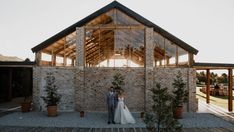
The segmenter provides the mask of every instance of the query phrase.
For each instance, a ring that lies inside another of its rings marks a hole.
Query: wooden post
[[[168,67],[169,63],[169,58],[166,58],[166,64]]]
[[[56,53],[55,55],[54,50],[52,50],[51,53],[51,66],[56,66]]]
[[[210,69],[207,69],[206,72],[206,78],[207,76],[206,81],[207,79],[206,86],[206,103],[208,103],[209,105],[210,101]]]
[[[63,66],[66,66],[67,64],[67,57],[64,56],[63,59]]]
[[[178,46],[176,46],[176,56],[175,61],[177,67],[178,65],[179,59]]]
[[[53,53],[52,56],[52,66],[56,66],[56,54]]]
[[[35,58],[35,59],[37,66],[40,66],[41,64],[41,55],[42,57],[41,51],[40,51],[36,53]]]
[[[75,59],[72,59],[71,64],[73,66],[75,66]]]
[[[233,85],[233,81],[232,77],[233,73],[232,69],[228,69],[228,109],[230,112],[233,111],[233,101],[232,103],[233,97],[232,89]]]
[[[189,67],[193,67],[194,59],[194,55],[192,53],[188,53],[188,60],[189,58],[188,62],[189,61],[188,65],[189,63]]]

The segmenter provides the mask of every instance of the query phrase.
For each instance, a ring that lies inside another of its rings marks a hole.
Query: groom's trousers
[[[113,107],[108,107],[108,122],[114,122],[114,116],[115,108]]]

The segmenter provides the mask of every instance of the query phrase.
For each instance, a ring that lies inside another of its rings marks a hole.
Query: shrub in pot
[[[175,79],[174,80],[173,84],[172,84],[174,88],[173,91],[173,96],[174,94],[173,101],[173,110],[174,118],[178,119],[182,118],[183,108],[183,103],[187,102],[188,98],[188,90],[186,89],[186,85],[183,80],[182,77],[182,76],[181,72],[177,72],[179,73],[177,74]]]
[[[47,73],[46,77],[45,78],[46,82],[45,89],[46,96],[41,97],[44,101],[46,103],[47,107],[48,116],[53,117],[53,116],[57,116],[57,104],[59,103],[61,96],[62,95],[59,95],[57,91],[57,87],[55,83],[55,78],[52,73]]]

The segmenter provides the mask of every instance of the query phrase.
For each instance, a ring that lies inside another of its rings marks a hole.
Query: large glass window
[[[154,66],[157,67],[170,67],[181,66],[188,65],[188,52],[170,41],[159,34],[155,32],[154,33]]]
[[[86,31],[86,35],[85,56],[86,67],[143,67],[144,65],[144,53],[145,55],[144,46],[144,30],[142,29],[107,29],[89,29],[87,30]]]
[[[131,26],[136,25],[143,25],[141,24],[137,21],[124,13],[123,12],[116,9],[113,9],[97,17],[85,25],[88,26],[99,26],[106,25],[104,26],[113,25],[133,25]]]

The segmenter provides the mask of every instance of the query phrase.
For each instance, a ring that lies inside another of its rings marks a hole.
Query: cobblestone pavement
[[[4,116],[0,118],[0,125],[2,128],[5,127],[16,126],[21,127],[38,128],[38,129],[46,127],[57,128],[82,128],[86,129],[95,128],[117,128],[115,129],[122,128],[130,128],[145,128],[145,124],[141,118],[139,118],[139,113],[135,113],[133,114],[136,120],[136,124],[125,124],[127,125],[115,124],[107,125],[107,113],[102,113],[92,112],[86,113],[84,118],[80,118],[78,112],[73,112],[61,113],[56,117],[47,117],[46,113],[40,112],[32,112],[26,113],[16,112]],[[234,128],[233,124],[227,121],[217,117],[211,114],[205,113],[184,113],[183,119],[179,120],[185,129],[190,128],[204,129],[219,128]]]

